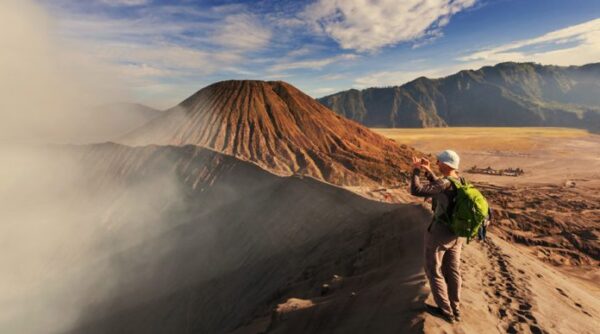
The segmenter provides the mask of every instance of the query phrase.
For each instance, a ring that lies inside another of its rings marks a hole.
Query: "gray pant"
[[[428,279],[433,297],[437,305],[445,312],[449,314],[453,314],[459,310],[460,294],[462,281],[460,273],[460,258],[463,242],[463,238],[459,238],[442,223],[433,223],[429,231],[425,231],[425,272]]]

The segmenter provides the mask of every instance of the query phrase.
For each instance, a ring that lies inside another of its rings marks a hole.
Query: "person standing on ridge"
[[[413,171],[411,185],[411,194],[415,196],[432,198],[433,218],[425,234],[425,272],[430,285],[431,291],[437,307],[426,305],[431,313],[441,317],[449,322],[460,321],[460,293],[462,281],[460,271],[460,259],[463,242],[463,238],[458,237],[445,222],[451,209],[449,206],[454,202],[456,191],[448,177],[465,182],[457,173],[460,159],[457,153],[451,150],[445,150],[437,155],[437,165],[443,177],[439,178],[432,172],[430,162],[424,158],[413,157]],[[428,184],[422,184],[419,178],[422,168],[426,173]]]

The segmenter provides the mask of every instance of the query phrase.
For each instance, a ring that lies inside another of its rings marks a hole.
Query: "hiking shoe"
[[[454,315],[444,312],[440,307],[434,306],[427,304],[425,304],[427,312],[433,315],[441,318],[445,320],[450,323],[454,323],[455,319]]]
[[[452,323],[451,324],[456,322],[456,319],[454,315],[443,312],[442,313],[441,318],[442,318],[448,322],[448,323]]]
[[[461,321],[461,315],[460,311],[456,310],[454,312],[454,319],[457,321]]]

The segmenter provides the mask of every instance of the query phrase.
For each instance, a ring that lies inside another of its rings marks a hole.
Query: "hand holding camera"
[[[428,159],[424,158],[418,158],[415,156],[412,157],[413,167],[416,168],[423,168],[429,171],[431,167],[430,161]]]

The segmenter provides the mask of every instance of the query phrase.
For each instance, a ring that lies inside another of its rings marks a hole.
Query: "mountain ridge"
[[[600,129],[600,63],[564,67],[531,63],[504,62],[493,66],[485,66],[477,70],[464,70],[442,78],[432,79],[420,77],[399,86],[385,87],[374,87],[361,90],[353,89],[332,94],[318,99],[318,101],[340,114],[370,127],[434,127],[457,126],[562,126],[584,128],[595,131]]]
[[[394,238],[406,271],[398,270],[402,279],[421,269],[420,263],[415,260],[420,247],[412,247],[407,241],[418,238],[424,228],[420,220],[428,218],[426,209],[416,205],[383,203],[367,199],[340,187],[336,187],[316,179],[278,176],[248,162],[197,145],[132,147],[111,143],[56,148],[55,158],[63,154],[75,159],[85,168],[84,182],[93,194],[104,193],[110,195],[102,210],[103,224],[120,233],[143,234],[145,238],[111,244],[106,253],[96,264],[99,268],[110,268],[96,275],[85,273],[83,281],[92,286],[99,285],[103,277],[109,276],[117,283],[98,299],[85,304],[69,333],[92,333],[123,332],[132,333],[189,331],[207,333],[227,332],[245,323],[279,301],[280,295],[299,288],[314,291],[315,282],[333,274],[349,275],[364,272],[363,267],[356,264],[357,258],[368,251],[357,253],[370,239],[374,222],[383,217],[400,232]],[[157,193],[156,205],[148,205],[149,217],[165,217],[153,224],[145,217],[128,215],[130,202],[150,204],[141,193]],[[396,295],[396,299],[409,304],[417,295],[417,290],[407,288],[406,293]],[[400,328],[409,327],[409,316],[393,325]],[[165,192],[163,188],[168,184],[177,191]],[[147,183],[163,180],[148,189]]]

